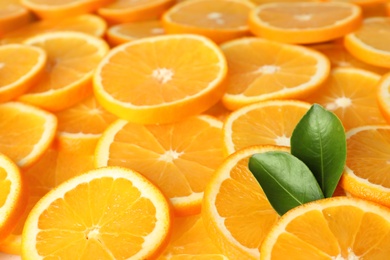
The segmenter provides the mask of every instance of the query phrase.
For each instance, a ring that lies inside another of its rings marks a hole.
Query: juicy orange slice
[[[191,1],[184,1],[177,4],[164,13],[162,20],[166,32],[171,34],[182,33],[191,33],[203,35],[211,39],[217,43],[220,43],[237,38],[250,35],[249,29],[247,21],[249,12],[256,6],[249,1],[233,0],[222,0],[218,1],[200,0],[193,0]]]
[[[293,100],[275,100],[260,102],[245,106],[232,112],[226,119],[223,127],[224,147],[227,155],[249,146],[256,145],[271,145],[290,146],[290,137],[296,125],[302,117],[310,108],[310,103]]]
[[[351,129],[347,133],[347,158],[345,170],[341,179],[341,185],[345,191],[354,196],[370,200],[389,207],[390,205],[390,182],[387,177],[386,173],[389,168],[388,159],[390,152],[390,125],[367,125]]]
[[[365,19],[361,27],[358,29],[346,35],[344,39],[344,44],[346,48],[352,55],[361,60],[369,64],[383,67],[390,68],[390,49],[389,45],[390,41],[390,17],[374,17]]]
[[[338,68],[333,69],[327,81],[316,92],[304,100],[310,103],[316,103],[320,104],[337,115],[343,123],[345,129],[348,130],[352,128],[369,124],[385,124],[386,122],[379,109],[377,99],[377,86],[382,76],[372,72],[355,68]]]
[[[113,0],[110,4],[106,5],[98,10],[98,14],[105,19],[111,23],[123,23],[128,22],[141,21],[159,18],[165,11],[175,4],[176,0],[139,0],[135,1],[131,0]]]
[[[222,150],[222,123],[213,117],[205,116],[196,116],[187,118],[175,123],[167,124],[146,125],[134,124],[122,119],[115,122],[105,131],[100,139],[96,149],[95,158],[97,167],[107,166],[120,166],[133,169],[141,173],[158,186],[173,205],[176,215],[187,215],[199,213],[204,189],[207,182],[213,174],[215,169],[222,161],[224,157]]]
[[[360,26],[362,18],[362,11],[357,5],[349,3],[335,2],[277,2],[275,3],[268,3],[260,5],[251,12],[249,18],[249,23],[250,29],[254,34],[269,39],[289,43],[296,43],[303,44],[323,42],[339,38],[355,30]]]
[[[329,73],[330,65],[329,60],[322,54],[305,47],[295,45],[285,44],[259,38],[252,37],[234,40],[221,45],[223,51],[228,63],[227,89],[222,100],[227,108],[234,110],[245,105],[260,101],[274,99],[292,99],[305,97],[316,90],[322,82],[324,82]]]
[[[390,123],[390,73],[386,73],[388,74],[383,75],[379,83],[377,94],[378,106],[382,114],[388,123]]]
[[[22,176],[18,167],[13,161],[4,154],[0,154],[0,241],[5,240],[15,227],[23,212],[25,208],[27,200],[27,195],[25,187],[25,184],[22,179]]]
[[[155,255],[166,242],[171,225],[169,204],[159,190],[143,177],[132,170],[116,167],[96,169],[74,178],[56,187],[42,198],[38,202],[30,212],[25,224],[22,241],[22,256],[31,259],[39,259],[47,257],[68,258],[91,259],[97,256],[107,259],[111,258],[118,259],[148,259]]]
[[[19,44],[0,45],[0,70],[1,74],[0,93],[0,102],[6,102],[19,96],[25,92],[37,82],[42,74],[47,58],[46,52],[40,48]]]
[[[18,100],[35,105],[50,111],[59,111],[65,109],[74,105],[92,93],[92,77],[95,70],[101,60],[109,50],[108,44],[104,40],[84,33],[76,32],[49,32],[29,38],[25,42],[25,44],[42,48],[46,51],[48,58],[45,72],[37,84],[28,90],[29,91],[19,97]]]
[[[279,217],[270,204],[260,185],[248,168],[249,157],[256,153],[261,153],[269,151],[289,151],[287,147],[263,145],[265,146],[253,146],[242,149],[228,156],[218,168],[206,187],[202,207],[202,215],[204,224],[209,235],[219,248],[231,259],[259,259],[260,253],[260,247],[265,236]]]
[[[24,168],[30,166],[40,158],[48,148],[54,139],[57,126],[57,118],[52,114],[36,107],[18,102],[7,102],[0,105],[0,152],[6,155],[14,161],[19,166]]]
[[[223,83],[227,70],[225,58],[221,50],[210,40],[202,36],[192,35],[163,35],[136,40],[119,46],[111,50],[102,61],[96,70],[94,78],[94,92],[97,99],[105,109],[121,118],[137,123],[147,124],[175,122],[188,116],[195,115],[206,110],[219,101],[225,89]]]
[[[268,234],[261,247],[261,260],[293,259],[291,260],[305,259],[357,259],[361,258],[374,259],[385,259],[390,252],[390,249],[386,246],[390,240],[390,211],[389,209],[364,200],[347,197],[334,197],[315,201],[297,207],[287,212],[277,223]]]

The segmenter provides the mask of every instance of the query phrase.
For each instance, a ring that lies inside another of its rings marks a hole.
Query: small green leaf
[[[268,152],[256,154],[250,157],[248,165],[249,169],[258,181],[272,206],[277,211],[279,215],[282,215],[289,210],[299,205],[312,201],[320,199],[324,197],[320,188],[315,178],[309,169],[304,163],[294,156],[287,152],[275,151]]]
[[[341,122],[336,115],[315,103],[302,118],[293,131],[291,138],[291,153],[305,163],[310,169],[315,176],[322,190],[325,197],[331,197],[335,190],[344,168],[346,160],[346,140],[345,131]]]

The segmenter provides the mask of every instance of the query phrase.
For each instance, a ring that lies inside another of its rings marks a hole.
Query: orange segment
[[[351,129],[347,134],[347,158],[345,170],[341,179],[341,186],[349,193],[354,196],[373,201],[386,206],[390,206],[390,182],[387,177],[387,173],[390,169],[388,161],[390,150],[390,125],[368,125]]]
[[[382,114],[388,123],[390,123],[390,73],[386,73],[388,74],[383,75],[379,83],[377,94],[378,106]]]
[[[52,32],[41,34],[30,38],[25,41],[26,44],[42,48],[46,51],[48,58],[45,72],[39,82],[26,93],[18,98],[18,100],[35,105],[50,111],[59,111],[74,105],[92,93],[92,76],[98,64],[108,51],[108,46],[106,42],[99,38],[84,33],[76,32]]]
[[[188,118],[175,123],[167,124],[143,125],[131,123],[125,120],[119,120],[113,123],[103,134],[97,146],[95,156],[97,167],[107,166],[121,166],[133,169],[141,173],[158,186],[173,205],[177,215],[188,215],[200,212],[200,204],[203,196],[203,192],[206,184],[214,172],[215,168],[221,163],[224,157],[222,150],[222,123],[218,120],[208,116],[197,116]]]
[[[383,67],[390,68],[390,49],[389,45],[390,41],[390,17],[373,17],[365,19],[361,27],[345,36],[344,40],[344,44],[346,48],[352,55],[361,60],[369,64]]]
[[[17,44],[9,44],[7,45],[1,45],[0,48],[0,102],[6,102],[19,96],[25,92],[38,81],[46,64],[47,56],[45,51],[36,47]]]
[[[328,76],[330,67],[329,60],[322,54],[305,47],[280,43],[264,39],[252,37],[234,40],[226,43],[221,46],[228,63],[227,90],[223,97],[223,102],[227,108],[233,110],[248,104],[264,100],[277,99],[281,98],[286,99],[302,98],[315,91],[318,87]]]
[[[54,115],[38,108],[18,102],[9,102],[0,104],[0,152],[8,156],[22,168],[28,167],[38,160],[48,148],[54,138],[57,125],[57,120]]]
[[[183,217],[177,217],[173,219],[174,224],[172,230],[172,232],[169,243],[158,259],[160,260],[183,259],[183,260],[188,259],[228,260],[228,258],[214,245],[214,241],[211,240],[206,231],[203,220],[200,214]]]
[[[1,36],[7,33],[17,29],[30,23],[33,19],[32,13],[26,8],[20,4],[19,0],[2,0],[0,3],[0,34]]]
[[[310,107],[310,103],[292,100],[276,100],[260,102],[245,106],[231,113],[226,119],[223,127],[224,147],[227,155],[249,146],[269,144],[271,145],[290,146],[290,137],[296,125]]]
[[[147,124],[175,122],[188,116],[195,115],[206,110],[217,102],[225,89],[223,83],[227,69],[225,58],[219,47],[210,40],[202,36],[192,35],[164,35],[141,39],[124,44],[113,49],[104,58],[96,70],[94,78],[94,92],[96,97],[105,109],[121,118],[137,123]]]
[[[24,181],[22,180],[22,176],[18,167],[13,161],[4,154],[0,154],[0,241],[5,240],[15,227],[25,208],[27,199],[25,185]]]
[[[66,0],[62,1],[42,0],[20,0],[21,4],[27,8],[31,10],[38,16],[42,19],[59,20],[71,16],[89,13],[94,11],[103,6],[111,2],[113,0]]]
[[[6,34],[0,39],[0,42],[4,44],[13,43],[21,43],[28,38],[42,33],[53,31],[73,31],[86,33],[95,36],[99,37],[103,36],[106,30],[107,26],[106,22],[100,17],[96,15],[90,14],[85,14],[81,15],[72,16],[59,20],[38,20]]]
[[[106,5],[98,10],[98,14],[105,19],[111,23],[121,23],[147,20],[159,18],[165,11],[175,4],[176,0],[139,0],[135,1],[131,0],[113,0],[110,4]]]
[[[384,259],[390,252],[389,248],[385,246],[390,240],[390,210],[373,203],[363,200],[346,197],[336,197],[334,198],[322,199],[299,206],[287,212],[277,223],[268,234],[261,248],[261,259],[264,260],[290,259],[294,260],[303,259],[319,259],[323,260],[336,259],[358,259],[362,258],[373,259]]]
[[[362,18],[362,11],[357,5],[349,3],[335,2],[278,2],[274,3],[268,3],[260,5],[251,12],[249,18],[249,22],[250,30],[256,35],[269,39],[282,42],[303,44],[323,42],[339,38],[355,30],[360,26]]]
[[[249,1],[233,0],[222,0],[218,1],[200,0],[193,0],[191,1],[184,1],[177,4],[164,13],[162,20],[166,32],[171,34],[182,33],[190,33],[203,35],[211,39],[217,43],[221,43],[230,40],[244,36],[246,36],[250,34],[247,21],[249,12],[256,6]]]
[[[114,46],[134,40],[141,38],[149,37],[154,36],[165,34],[165,30],[160,20],[147,20],[149,21],[144,21],[124,23],[119,24],[111,26],[107,31],[107,40],[110,44]]]
[[[251,146],[238,151],[226,158],[222,164],[220,164],[212,178],[208,183],[205,192],[202,207],[202,216],[207,231],[212,239],[221,250],[231,259],[259,259],[260,253],[260,247],[264,238],[267,234],[273,224],[277,221],[279,216],[269,203],[261,187],[253,175],[248,168],[248,163],[249,157],[256,153],[260,153],[277,150],[282,151],[289,151],[288,148],[276,146]]]
[[[321,87],[320,90],[304,100],[311,103],[316,103],[320,104],[337,115],[343,123],[345,129],[348,130],[354,127],[370,124],[385,124],[386,122],[378,107],[377,100],[377,86],[381,77],[377,74],[360,69],[352,68],[337,68],[332,71],[328,79]]]
[[[39,259],[47,257],[91,259],[97,256],[106,259],[150,259],[166,242],[170,229],[170,211],[168,203],[159,190],[139,174],[129,169],[112,167],[96,169],[72,179],[55,188],[42,198],[34,207],[27,218],[23,232],[22,247],[22,256],[31,259]]]

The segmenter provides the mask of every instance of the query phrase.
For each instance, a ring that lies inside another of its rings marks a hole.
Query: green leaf
[[[257,180],[262,188],[273,208],[277,211],[279,215],[282,215],[289,210],[299,205],[312,201],[320,199],[324,197],[320,188],[315,178],[309,169],[304,163],[294,156],[287,152],[277,151],[270,151],[263,153],[255,154],[250,157],[248,165],[250,170]]]
[[[310,169],[315,176],[322,190],[325,197],[332,197],[343,171],[346,160],[346,140],[345,131],[341,122],[336,115],[317,104],[314,104],[298,123],[293,132],[291,138],[291,153],[305,163]]]

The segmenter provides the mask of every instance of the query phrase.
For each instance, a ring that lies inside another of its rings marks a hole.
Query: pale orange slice
[[[204,224],[209,235],[214,242],[229,259],[259,259],[260,253],[260,247],[264,238],[268,233],[274,223],[278,220],[279,216],[270,204],[260,185],[248,168],[248,163],[250,156],[257,153],[261,153],[269,151],[289,151],[289,148],[278,146],[265,146],[253,146],[245,148],[230,155],[224,161],[217,169],[211,180],[209,181],[205,190],[202,208],[202,215]]]
[[[111,50],[100,63],[94,75],[94,92],[97,99],[105,109],[121,118],[137,123],[146,124],[173,122],[203,112],[219,101],[225,89],[223,82],[226,76],[227,68],[225,57],[219,47],[210,40],[202,36],[185,34],[187,35],[164,35],[139,39],[119,46]]]
[[[0,36],[3,36],[5,34],[24,26],[31,22],[33,18],[32,12],[28,9],[21,5],[19,0],[2,0],[0,3]]]
[[[250,35],[248,21],[247,23],[249,12],[256,6],[249,1],[233,0],[222,0],[218,1],[200,0],[193,0],[191,1],[185,1],[178,3],[162,15],[162,21],[166,32],[170,34],[187,33],[199,34],[207,37],[218,43],[220,43],[237,38]]]
[[[20,0],[21,4],[33,12],[42,19],[60,20],[71,16],[83,14],[90,13],[107,4],[113,0],[66,0],[62,1],[44,0]]]
[[[120,166],[134,169],[145,176],[161,189],[164,194],[171,202],[177,215],[190,215],[200,212],[204,188],[218,166],[224,159],[222,148],[222,122],[210,116],[195,116],[187,118],[175,123],[167,124],[143,125],[132,123],[121,119],[115,122],[105,131],[100,139],[95,152],[96,167],[111,166]]]
[[[72,179],[56,187],[38,201],[29,214],[23,230],[22,247],[22,256],[31,259],[41,259],[47,257],[55,257],[65,259],[91,259],[97,256],[106,259],[149,259],[159,252],[166,242],[170,231],[171,221],[169,204],[159,190],[139,174],[129,169],[114,167],[93,170]]]
[[[47,32],[56,31],[73,31],[86,33],[98,37],[104,36],[107,26],[106,21],[97,15],[89,14],[80,15],[72,16],[59,20],[38,20],[30,23],[16,30],[14,30],[6,34],[0,39],[0,43],[4,44],[15,43],[23,43],[26,39],[39,34]]]
[[[110,45],[114,46],[131,41],[142,38],[161,35],[166,33],[160,20],[146,20],[148,21],[131,22],[114,25],[108,28],[107,33],[107,40],[110,44]]]
[[[367,125],[351,129],[347,133],[347,158],[345,170],[340,182],[344,190],[353,196],[362,198],[373,201],[386,206],[390,207],[390,182],[386,174],[389,168],[388,158],[390,153],[390,125]]]
[[[329,60],[322,54],[306,47],[280,43],[260,38],[251,37],[234,40],[221,45],[223,51],[228,62],[227,89],[222,100],[227,108],[233,110],[252,103],[265,100],[276,99],[293,99],[302,98],[317,90],[321,83],[325,81],[329,73],[330,67]]]
[[[104,40],[84,33],[76,32],[49,32],[26,39],[25,44],[29,45],[39,47],[45,50],[48,56],[46,68],[39,82],[18,98],[18,100],[35,105],[50,111],[59,111],[71,107],[92,93],[92,77],[95,70],[101,60],[109,50],[108,44]]]
[[[177,1],[173,0],[139,0],[135,1],[131,0],[113,0],[110,4],[106,5],[98,10],[98,14],[109,22],[112,23],[120,23],[149,20],[153,19],[157,19]]]
[[[310,103],[294,100],[273,100],[260,102],[245,106],[232,112],[225,120],[223,128],[224,146],[226,153],[229,154],[249,146],[256,145],[271,145],[290,146],[290,137],[296,125],[302,117],[310,108]]]
[[[355,68],[336,68],[332,70],[327,81],[323,83],[319,90],[304,100],[310,103],[317,103],[336,114],[342,122],[346,130],[356,127],[371,124],[386,124],[386,121],[379,109],[377,99],[377,87],[382,76],[372,72]]]
[[[344,44],[346,48],[352,55],[361,60],[369,64],[386,68],[390,68],[390,49],[389,45],[390,41],[390,17],[373,17],[364,19],[362,26],[356,30],[346,35],[344,39]]]
[[[355,30],[361,25],[362,15],[362,10],[355,4],[339,2],[277,2],[275,3],[268,3],[260,5],[251,12],[249,18],[249,22],[250,30],[256,35],[269,39],[282,42],[303,44],[323,42],[339,38]]]
[[[9,236],[10,233],[12,232],[26,207],[27,199],[27,195],[26,186],[23,180],[23,178],[17,165],[9,158],[5,154],[0,154],[0,243]]]
[[[345,197],[336,197],[316,201],[302,205],[291,210],[282,217],[267,235],[261,248],[261,255],[260,259],[265,260],[289,259],[293,260],[304,259],[316,259],[320,260],[331,259],[384,259],[389,255],[390,250],[387,246],[390,241],[390,211],[389,209],[364,200]]]
[[[9,101],[23,94],[39,80],[45,67],[47,58],[46,52],[40,48],[19,44],[9,44],[7,45],[0,45],[0,73],[1,77],[0,90],[0,102],[4,102]]]
[[[14,161],[19,166],[23,168],[30,166],[40,158],[48,148],[54,139],[57,126],[57,118],[52,114],[36,107],[18,102],[7,102],[0,105],[0,152],[6,155]]]

